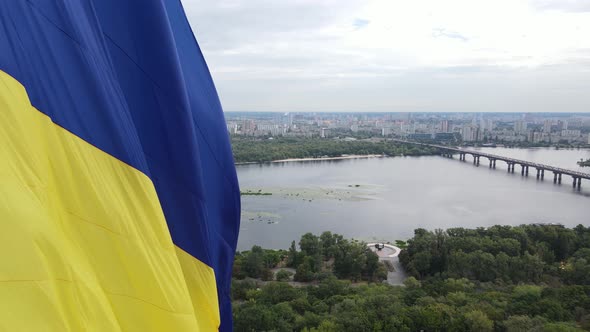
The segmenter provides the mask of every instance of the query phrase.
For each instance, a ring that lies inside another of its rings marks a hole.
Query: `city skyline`
[[[590,115],[580,115],[565,113],[544,114],[540,113],[363,113],[290,113],[250,112],[227,112],[226,117],[227,130],[230,135],[259,137],[266,138],[282,137],[331,138],[349,140],[372,137],[395,138],[453,143],[483,143],[491,145],[502,144],[517,144],[521,145],[542,144],[567,144],[590,145]]]
[[[225,111],[322,112],[590,112],[590,96],[585,89],[590,83],[590,41],[586,37],[590,32],[590,5],[583,1],[532,0],[491,2],[454,0],[443,2],[424,0],[414,2],[368,1],[237,1],[200,2],[183,0],[185,10],[208,62]]]

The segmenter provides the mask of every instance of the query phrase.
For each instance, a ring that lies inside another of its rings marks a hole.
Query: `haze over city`
[[[225,111],[267,111],[410,112],[414,111],[455,112],[586,112],[590,110],[590,95],[586,92],[590,81],[590,4],[586,1],[571,0],[485,1],[459,0],[441,2],[433,0],[405,1],[264,1],[239,1],[189,2],[184,0],[184,7],[211,70]]]

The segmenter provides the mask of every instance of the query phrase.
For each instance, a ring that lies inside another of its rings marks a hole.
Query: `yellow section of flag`
[[[173,245],[152,181],[143,173],[98,149],[53,123],[48,117],[31,106],[24,86],[0,70],[0,330],[16,331],[213,331],[219,326],[219,313],[215,277],[211,268]]]

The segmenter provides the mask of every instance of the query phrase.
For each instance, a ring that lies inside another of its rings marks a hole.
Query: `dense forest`
[[[231,141],[235,162],[264,162],[294,158],[338,157],[344,155],[357,155],[384,154],[388,156],[409,155],[407,156],[426,155],[437,153],[436,149],[392,142],[377,142],[361,140],[349,141],[334,139],[308,138],[276,138],[272,139],[236,136],[232,136]]]
[[[400,260],[409,274],[422,279],[434,276],[460,278],[467,278],[484,282],[490,281],[519,283],[524,282],[555,284],[569,284],[590,285],[590,230],[581,225],[571,229],[556,225],[524,225],[519,227],[501,226],[474,229],[454,228],[432,232],[417,228],[412,239],[408,241],[407,249],[400,254]]]
[[[317,274],[314,282],[301,284],[247,278],[233,281],[234,321],[236,331],[473,331],[577,331],[590,330],[590,227],[578,226],[572,229],[554,225],[525,225],[517,227],[501,226],[472,229],[457,228],[432,231],[417,229],[399,258],[411,276],[405,282],[405,287],[388,285],[369,277],[361,268],[355,279],[351,273],[339,274],[333,269]],[[292,246],[290,250],[273,251],[278,257],[265,267],[278,266],[294,259],[310,257],[306,250],[296,251]],[[241,279],[246,276],[244,261],[249,259],[249,253],[241,253],[236,260]],[[314,248],[321,253],[332,246],[324,246],[320,235],[316,240],[308,235]],[[290,277],[277,274],[274,279],[289,281]],[[354,255],[348,262],[354,264],[363,255]],[[263,262],[267,250],[255,249],[262,252]],[[349,243],[365,244],[355,241],[345,240]],[[336,257],[328,254],[328,262]],[[272,273],[268,273],[266,279],[272,279]]]

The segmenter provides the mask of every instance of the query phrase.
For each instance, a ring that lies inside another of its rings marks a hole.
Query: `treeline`
[[[445,231],[437,230],[433,232],[422,229],[417,229],[413,238],[408,241],[407,249],[400,254],[400,260],[409,274],[419,278],[434,276],[460,278],[464,277],[472,280],[487,281],[510,282],[514,283],[525,282],[554,284],[559,283],[585,285],[590,285],[590,229],[580,225],[572,229],[556,225],[523,225],[518,227],[504,226],[495,226],[488,228],[467,229],[461,228],[452,228]]]
[[[571,229],[558,226],[527,225],[517,227],[501,226],[473,229],[456,228],[431,232],[418,228],[413,238],[407,241],[407,248],[401,251],[400,259],[411,275],[405,282],[405,287],[390,286],[382,283],[357,284],[337,279],[336,273],[322,277],[317,283],[302,287],[293,287],[283,282],[264,283],[250,279],[234,280],[232,290],[235,331],[355,331],[496,331],[501,332],[538,331],[575,331],[590,330],[590,229],[581,225]],[[301,262],[324,252],[335,262],[337,247],[328,241],[306,235],[300,242],[306,249],[289,255],[289,251],[281,251],[282,261]]]
[[[252,278],[260,279],[267,281],[275,279],[281,281],[290,280],[291,275],[287,270],[277,272],[276,276],[273,275],[272,269],[283,267],[295,269],[293,280],[303,282],[308,282],[320,280],[333,276],[342,279],[348,279],[352,281],[380,281],[387,278],[387,268],[379,260],[377,255],[370,250],[364,242],[346,239],[342,235],[325,232],[318,236],[308,232],[299,239],[299,251],[294,240],[288,250],[270,250],[255,246],[249,251],[238,252],[235,257],[233,269],[233,277],[237,279]]]
[[[231,141],[235,162],[266,162],[270,161],[297,158],[338,157],[344,155],[357,155],[384,154],[388,156],[409,155],[407,156],[426,155],[436,153],[435,149],[413,145],[390,142],[352,141],[348,141],[331,139],[309,138],[278,138],[270,139],[236,136],[232,136]]]
[[[532,331],[559,332],[590,330],[590,286],[566,286],[554,287],[530,285],[500,285],[488,282],[484,283],[462,279],[430,279],[419,281],[412,277],[406,280],[405,287],[395,287],[384,284],[372,284],[353,287],[349,281],[341,281],[332,277],[323,280],[316,286],[296,288],[286,283],[276,282],[261,285],[251,280],[234,281],[232,290],[234,327],[237,332],[246,331],[367,332],[378,331],[466,331],[489,332],[495,331],[518,332]]]

